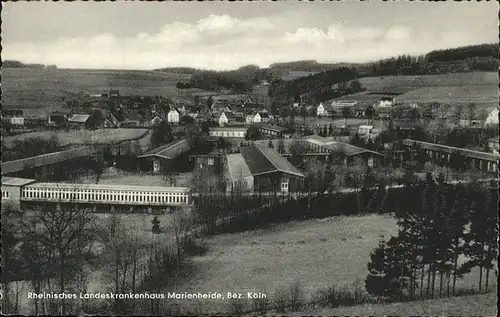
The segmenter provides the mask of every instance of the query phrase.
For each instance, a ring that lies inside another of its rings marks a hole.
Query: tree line
[[[473,269],[479,270],[477,281],[477,292],[486,292],[490,290],[491,273],[494,269],[498,249],[497,240],[497,189],[489,187],[485,188],[476,183],[454,185],[446,184],[443,174],[435,178],[428,173],[424,182],[407,183],[395,208],[395,215],[398,219],[399,233],[386,241],[381,241],[378,247],[371,253],[371,260],[368,265],[369,273],[366,279],[366,288],[369,293],[385,298],[412,299],[432,298],[456,295],[459,290],[456,282],[466,274],[470,274]]]

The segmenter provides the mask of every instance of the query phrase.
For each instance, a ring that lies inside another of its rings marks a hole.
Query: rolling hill
[[[2,106],[6,108],[17,108],[25,110],[26,115],[38,115],[42,113],[46,113],[48,109],[60,111],[65,101],[80,93],[99,93],[108,89],[118,89],[122,95],[160,95],[168,98],[177,95],[175,84],[179,81],[189,80],[190,75],[168,73],[153,71],[102,70],[57,69],[39,68],[4,68],[2,72]]]

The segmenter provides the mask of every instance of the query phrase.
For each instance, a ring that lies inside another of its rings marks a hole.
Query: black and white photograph
[[[280,316],[497,316],[498,272],[499,130],[499,2],[495,1],[191,1],[47,1],[3,2],[1,14],[1,247],[0,314],[7,315],[42,316]]]

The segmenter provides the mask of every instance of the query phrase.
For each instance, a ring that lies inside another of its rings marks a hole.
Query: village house
[[[189,160],[193,162],[194,166],[194,170],[206,170],[211,172],[215,171],[223,166],[225,157],[225,153],[218,149],[214,149],[208,153],[198,153],[189,155]]]
[[[252,120],[252,123],[257,124],[262,122],[261,115],[258,111],[254,116]]]
[[[392,108],[388,107],[384,107],[380,108],[377,108],[376,111],[376,116],[380,119],[387,119],[391,118],[392,114]]]
[[[305,136],[299,139],[294,139],[294,142],[301,142],[305,147],[304,157],[315,158],[323,157],[328,160],[331,157],[343,157],[343,164],[366,165],[371,167],[375,167],[379,165],[383,157],[383,154],[363,148],[358,147],[344,142],[334,137],[323,137],[316,135],[309,136]]]
[[[155,127],[159,125],[160,123],[164,121],[163,118],[158,115],[155,115],[151,121],[151,126]]]
[[[149,151],[142,155],[137,158],[146,163],[153,172],[154,173],[164,171],[169,167],[174,160],[183,154],[189,151],[189,142],[185,139],[180,139],[154,149]]]
[[[485,127],[486,126],[498,125],[499,123],[499,109],[500,108],[496,107],[490,111],[484,123]]]
[[[16,126],[24,126],[25,124],[25,119],[24,114],[22,110],[6,109],[8,110],[2,110],[2,119],[7,119],[11,125]]]
[[[258,124],[254,126],[256,126],[258,131],[265,137],[272,139],[281,138],[287,139],[291,137],[292,136],[292,132],[287,128],[268,124]]]
[[[360,125],[358,128],[358,129],[357,133],[361,135],[367,135],[371,134],[374,128],[373,126],[369,125]]]
[[[379,101],[377,106],[380,107],[392,107],[395,103],[395,98],[393,97],[382,97]]]
[[[106,116],[103,124],[105,128],[116,128],[120,127],[120,123],[117,119],[113,114],[109,112]]]
[[[224,127],[222,126],[234,124],[236,122],[236,118],[234,114],[230,112],[225,111],[223,112],[222,112],[218,119],[219,126]]]
[[[420,147],[427,155],[430,161],[440,163],[444,161],[450,162],[451,156],[454,153],[459,153],[465,156],[466,163],[472,167],[482,171],[497,173],[498,162],[500,158],[500,155],[496,153],[491,153],[453,147],[444,145],[408,139],[403,140],[403,145],[409,148],[413,148],[416,146]]]
[[[178,111],[174,108],[171,108],[167,115],[167,122],[173,124],[178,124],[180,120],[180,116]]]
[[[287,193],[290,191],[298,190],[303,187],[305,176],[285,158],[275,150],[268,147],[256,145],[240,148],[240,153],[227,155],[225,173],[228,185],[226,189],[229,193],[234,191],[251,192],[259,191],[266,192],[277,191]]]
[[[235,138],[244,138],[248,130],[248,127],[243,127],[230,126],[226,127],[210,127],[209,130],[209,135],[214,137]]]
[[[89,120],[90,116],[89,114],[73,114],[68,120],[68,126],[73,129],[83,129],[88,127],[87,122]]]
[[[372,105],[362,104],[358,104],[353,107],[354,116],[358,118],[361,118],[366,117],[370,118],[374,116],[376,112],[374,106]]]
[[[60,113],[55,112],[53,113],[49,113],[47,117],[47,126],[57,128],[61,128],[66,126],[67,118],[65,115],[66,114]]]

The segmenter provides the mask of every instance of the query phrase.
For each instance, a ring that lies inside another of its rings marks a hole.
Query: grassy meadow
[[[368,304],[349,307],[343,307],[328,309],[314,309],[288,314],[291,316],[315,315],[316,316],[409,316],[414,316],[418,315],[423,316],[497,316],[496,293],[491,294],[464,296],[429,300],[384,304]]]
[[[370,259],[370,254],[382,238],[386,240],[397,233],[396,219],[388,215],[367,215],[354,217],[334,217],[281,224],[265,229],[233,234],[218,235],[207,240],[208,251],[205,255],[191,258],[197,270],[187,281],[178,284],[172,289],[181,292],[225,292],[229,291],[242,292],[255,291],[267,294],[269,300],[273,303],[276,289],[288,287],[298,282],[302,287],[306,300],[313,298],[319,291],[331,286],[364,289],[364,281],[368,273],[367,264]],[[478,272],[474,271],[457,282],[457,290],[466,291],[477,286]],[[203,305],[203,312],[216,312],[227,311],[228,302],[205,301]],[[494,288],[494,278],[490,277],[490,289]],[[190,304],[181,301],[181,306]]]
[[[62,110],[65,101],[72,98],[80,92],[91,93],[98,93],[110,89],[118,89],[122,95],[146,95],[153,96],[158,94],[167,97],[177,96],[175,85],[178,81],[188,81],[191,75],[175,74],[151,71],[102,70],[54,69],[20,68],[7,68],[2,70],[2,105],[8,108],[25,109],[25,115],[39,116],[51,111]]]
[[[479,86],[483,85],[494,86],[498,86],[498,77],[496,72],[469,72],[465,73],[453,73],[437,75],[409,75],[393,76],[371,77],[360,78],[359,80],[363,88],[364,88],[368,91],[377,92],[388,92],[400,94],[404,94],[416,89],[424,87],[446,87],[470,85],[471,86]]]

